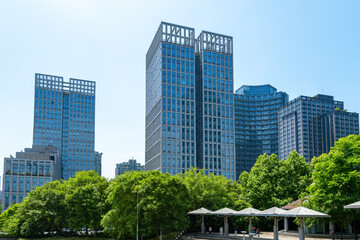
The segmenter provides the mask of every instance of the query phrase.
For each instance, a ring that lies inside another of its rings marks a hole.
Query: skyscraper
[[[35,73],[35,96],[34,119],[33,144],[45,146],[51,145],[56,147],[60,151],[61,159],[61,177],[67,179],[75,175],[75,172],[85,170],[94,170],[94,144],[95,122],[95,82],[70,78],[69,82],[65,82],[62,77],[47,75]]]
[[[94,153],[94,169],[101,177],[102,169],[102,154],[104,154],[96,151]]]
[[[196,43],[196,137],[197,167],[201,169],[204,168],[206,174],[210,172],[219,175],[225,176],[229,179],[235,180],[235,174],[236,170],[235,161],[235,141],[234,118],[233,85],[233,39],[232,37],[206,31],[202,31],[198,37]]]
[[[285,92],[278,92],[277,89],[270,85],[250,86],[244,85],[235,92],[235,125],[236,157],[237,171],[236,175],[237,179],[243,171],[250,171],[259,156],[265,153],[269,155],[274,154],[278,155],[278,139],[278,109],[289,101],[288,96]]]
[[[142,165],[136,161],[136,160],[132,158],[133,159],[129,159],[128,162],[124,162],[117,164],[116,163],[115,176],[123,174],[126,172],[131,171],[144,171],[144,165]]]
[[[345,137],[350,134],[359,134],[359,122],[357,113],[349,113],[344,110],[344,103],[340,101],[335,101],[333,96],[319,94],[313,97],[301,96],[291,101],[279,109],[279,155],[280,159],[286,159],[291,151],[295,150],[309,162],[314,156],[318,156],[329,151],[330,147],[341,137]]]
[[[145,170],[159,170],[173,174],[183,172],[191,167],[205,168],[207,173],[212,172],[233,179],[235,174],[234,145],[233,96],[233,75],[232,38],[227,36],[203,31],[195,40],[195,29],[173,24],[161,22],[146,56],[146,130],[145,153]]]

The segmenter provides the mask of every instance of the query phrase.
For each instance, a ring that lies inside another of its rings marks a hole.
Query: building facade
[[[136,161],[136,160],[132,158],[131,160],[130,158],[128,162],[124,162],[119,164],[116,164],[115,175],[115,176],[123,174],[126,172],[133,171],[144,171],[145,169],[144,165],[142,165]]]
[[[89,170],[94,170],[94,145],[95,123],[95,82],[70,78],[69,82],[65,82],[62,77],[41,74],[35,73],[35,96],[34,119],[33,144],[44,146],[54,146],[60,151],[61,161],[61,177],[66,180],[70,177],[74,176],[76,171]]]
[[[309,162],[313,157],[326,153],[338,138],[345,137],[350,134],[359,134],[358,114],[345,112],[343,102],[334,100],[333,96],[323,95],[319,94],[313,97],[301,96],[291,101],[279,109],[279,155],[280,159],[286,159],[291,151],[295,150]],[[332,133],[334,137],[330,137]]]
[[[15,158],[13,157],[4,158],[3,186],[2,203],[2,211],[4,211],[14,203],[22,202],[29,192],[39,186],[41,186],[48,182],[60,179],[61,175],[60,168],[60,156],[55,146],[33,146],[33,148],[25,148],[24,152],[17,152]]]
[[[102,167],[102,154],[104,154],[96,151],[94,153],[94,169],[101,177]]]
[[[277,89],[270,85],[250,86],[244,85],[237,90],[234,95],[235,107],[235,131],[236,153],[236,180],[243,171],[250,171],[259,156],[265,153],[269,155],[274,154],[278,155],[279,144],[278,131],[278,114],[279,108],[288,103],[289,99],[288,94],[284,92],[278,92]]]
[[[231,179],[235,179],[235,160],[233,108],[233,78],[232,37],[203,31],[196,40],[193,28],[162,22],[157,31],[146,56],[146,123],[145,146],[145,170],[157,170],[174,174],[184,172],[192,167],[204,168],[207,173],[221,174]]]
[[[205,169],[205,174],[212,173],[218,175],[222,175],[229,179],[235,180],[236,167],[235,164],[235,134],[234,123],[233,78],[233,39],[232,37],[206,31],[202,31],[198,37],[196,43],[196,137],[196,145],[197,159],[196,166],[201,169]]]

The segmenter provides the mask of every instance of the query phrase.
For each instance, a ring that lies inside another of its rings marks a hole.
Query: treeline
[[[198,231],[200,227],[200,217],[188,217],[187,212],[203,207],[214,210],[226,207],[238,210],[251,206],[261,210],[275,206],[281,207],[305,196],[310,196],[304,205],[332,216],[328,221],[337,222],[341,227],[350,222],[355,223],[359,218],[359,212],[351,212],[341,206],[360,200],[360,136],[352,135],[338,141],[330,152],[314,159],[309,163],[294,150],[286,160],[279,160],[276,155],[261,155],[250,172],[242,172],[239,181],[231,181],[222,176],[205,175],[203,170],[191,169],[185,173],[173,176],[156,171],[138,172],[129,172],[110,180],[99,176],[94,171],[78,172],[75,177],[68,180],[51,182],[30,192],[24,202],[15,204],[0,215],[0,231],[13,236],[37,236],[47,234],[63,234],[69,232],[74,234],[80,231],[93,234],[102,233],[117,239],[127,239],[136,237],[137,221],[139,225],[139,236],[143,239],[149,239],[158,236],[161,230],[164,234],[188,229]],[[247,220],[240,217],[233,217],[230,222],[231,227],[246,229]],[[223,219],[215,216],[209,219],[214,227],[223,225]]]

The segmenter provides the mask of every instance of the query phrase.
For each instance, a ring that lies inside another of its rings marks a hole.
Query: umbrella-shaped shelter
[[[348,209],[355,208],[360,208],[360,201],[344,206],[344,208],[350,208]]]
[[[211,213],[213,215],[224,216],[224,235],[227,236],[228,236],[229,232],[229,228],[228,219],[229,216],[233,216],[236,215],[237,211],[234,210],[229,208],[223,208],[221,209],[220,209]]]
[[[255,214],[256,216],[260,216],[273,217],[274,219],[274,224],[273,228],[274,240],[278,240],[279,239],[278,232],[278,219],[280,216],[280,214],[283,214],[287,212],[287,211],[277,207],[272,207],[274,208],[270,208],[263,211],[261,211]]]
[[[303,207],[298,207],[281,214],[280,215],[280,216],[287,217],[298,217],[300,222],[299,233],[299,240],[303,240],[305,239],[304,226],[304,218],[307,217],[330,217],[329,215],[310,209]]]
[[[200,208],[196,210],[189,212],[188,211],[188,215],[200,215],[202,217],[201,228],[201,233],[205,234],[204,228],[205,230],[205,225],[204,216],[206,215],[210,215],[213,211],[207,209],[202,207],[203,208]]]
[[[256,215],[255,214],[260,212],[261,211],[256,209],[249,207],[248,208],[241,210],[235,213],[237,214],[234,215],[243,216],[248,216],[249,220],[249,229],[248,227],[249,234],[252,230],[252,217]]]

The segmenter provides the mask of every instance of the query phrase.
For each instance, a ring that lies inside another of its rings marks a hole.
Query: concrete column
[[[202,216],[201,229],[201,233],[204,234],[205,222],[204,221],[204,217],[202,214],[201,218]]]
[[[228,216],[224,216],[224,236],[228,236],[229,234],[229,227],[228,220]]]
[[[284,231],[287,232],[288,232],[288,219],[286,216],[284,219]]]
[[[305,240],[304,224],[304,218],[300,217],[299,220],[300,224],[299,231],[299,240]]]
[[[249,217],[249,222],[248,233],[249,235],[252,231],[252,216]]]
[[[278,231],[278,217],[274,217],[274,223],[273,230],[274,240],[279,240]]]

